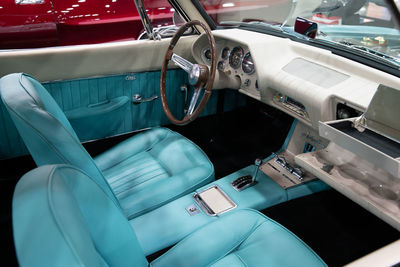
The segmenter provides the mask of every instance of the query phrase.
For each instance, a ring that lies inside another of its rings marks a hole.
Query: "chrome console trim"
[[[207,215],[212,216],[217,216],[224,213],[237,207],[236,203],[232,201],[230,197],[220,188],[216,185],[212,186],[199,192],[195,192],[193,195],[194,200]],[[231,206],[219,212],[214,212],[212,208],[207,204],[207,200],[203,199],[201,196],[201,194],[207,191],[213,189],[217,190],[221,197],[225,199]]]

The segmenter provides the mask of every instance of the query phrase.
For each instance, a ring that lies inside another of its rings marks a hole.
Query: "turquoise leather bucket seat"
[[[3,102],[33,158],[38,166],[49,164],[69,164],[77,167],[92,177],[96,182],[122,209],[128,218],[133,218],[156,208],[190,192],[214,180],[214,169],[212,163],[201,149],[189,140],[177,133],[165,128],[155,128],[136,135],[114,147],[93,159],[83,147],[65,115],[52,97],[40,83],[26,74],[20,73],[5,76],[0,81],[0,94]],[[106,120],[103,127],[107,127]]]
[[[119,208],[97,183],[75,167],[64,165],[46,165],[33,170],[22,177],[15,190],[13,201],[13,226],[15,245],[19,263],[22,267],[27,266],[53,267],[59,266],[148,266],[149,264],[136,238],[135,231]],[[222,215],[215,221],[202,227],[187,236],[164,254],[150,263],[150,266],[188,266],[192,267],[201,266],[277,266],[282,267],[291,266],[327,266],[317,254],[292,233],[277,223],[254,210],[245,209],[230,211]]]

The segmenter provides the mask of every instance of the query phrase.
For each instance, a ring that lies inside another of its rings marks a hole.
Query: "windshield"
[[[318,30],[316,41],[321,41],[333,45],[342,46],[373,55],[379,59],[393,62],[398,68],[400,64],[400,31],[396,29],[394,20],[384,0],[241,0],[199,0],[206,11],[218,26],[245,26],[249,29],[252,25],[258,27],[262,26],[279,29],[284,33],[295,35],[293,27],[297,17],[301,17],[318,23]]]

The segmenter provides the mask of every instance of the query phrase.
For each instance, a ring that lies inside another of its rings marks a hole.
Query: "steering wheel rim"
[[[213,84],[215,79],[216,67],[217,62],[215,41],[210,31],[206,25],[198,20],[194,20],[186,23],[180,27],[173,37],[167,50],[164,59],[161,70],[160,91],[162,106],[166,115],[171,122],[177,125],[185,125],[197,118],[201,113],[206,105],[211,95]],[[171,59],[187,72],[189,73],[189,80],[195,88],[195,93],[191,101],[190,108],[193,102],[197,102],[200,92],[204,85],[206,85],[203,96],[196,108],[193,111],[189,108],[187,113],[182,120],[178,120],[171,112],[167,102],[166,91],[166,75],[168,64]],[[201,26],[204,30],[207,36],[211,54],[211,66],[209,71],[207,66],[203,64],[193,64],[173,53],[174,48],[180,38],[187,29],[194,26]]]

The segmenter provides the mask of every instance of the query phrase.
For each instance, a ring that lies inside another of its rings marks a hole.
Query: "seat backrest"
[[[5,76],[0,79],[0,92],[1,98],[26,146],[38,166],[49,164],[69,164],[77,167],[82,170],[95,180],[107,193],[112,199],[118,203],[103,175],[91,157],[81,144],[71,125],[63,112],[55,101],[45,88],[37,81],[28,75],[21,73],[16,73]]]
[[[89,177],[74,167],[66,165],[46,165],[31,171],[23,176],[17,185],[14,193],[12,210],[14,238],[18,261],[21,266],[140,266],[148,266],[148,263],[138,242],[133,229],[122,212],[100,187]]]

